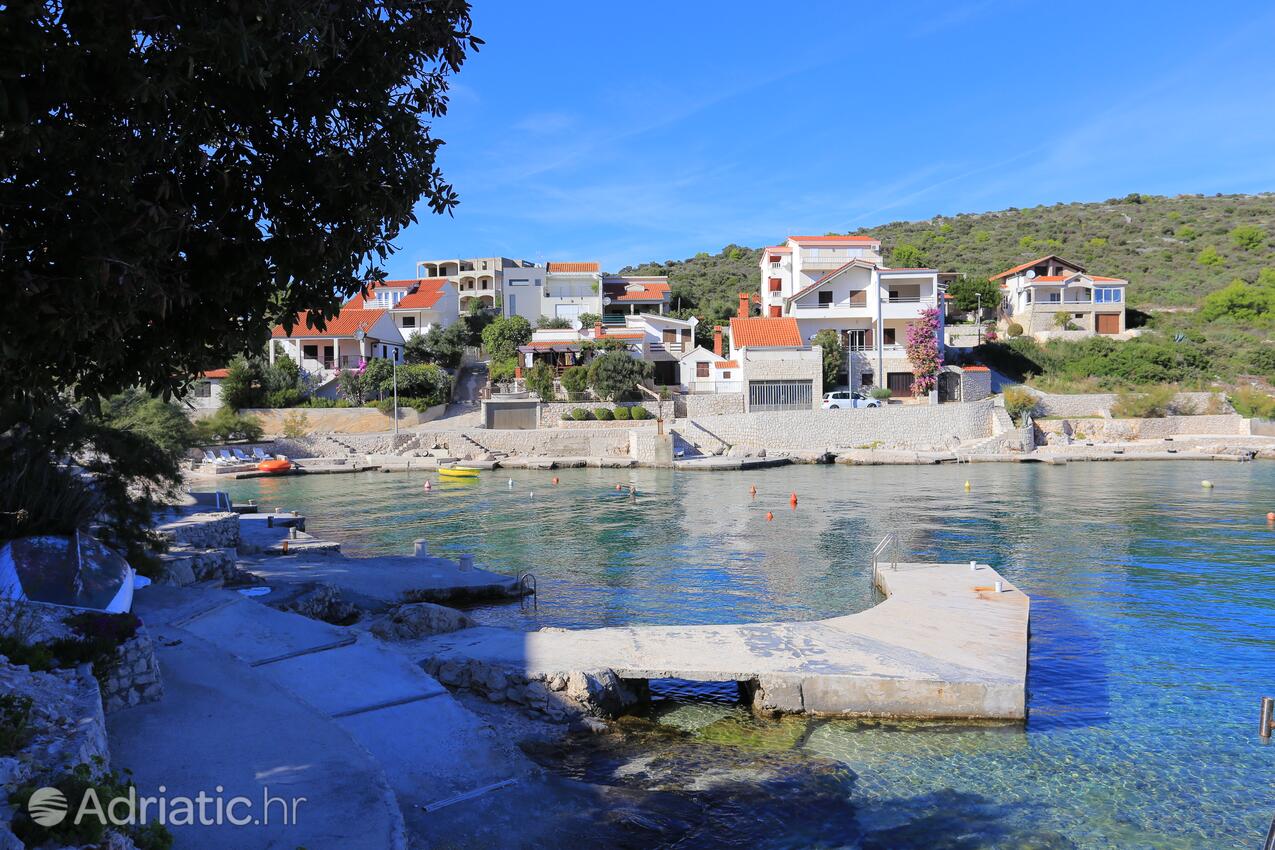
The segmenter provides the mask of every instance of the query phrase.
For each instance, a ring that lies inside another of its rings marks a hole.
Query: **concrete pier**
[[[625,693],[641,694],[646,690],[633,680],[676,678],[698,681],[737,681],[758,713],[803,713],[823,715],[1020,720],[1024,717],[1030,599],[989,566],[901,564],[882,567],[875,580],[888,599],[865,612],[825,620],[706,626],[632,627],[585,630],[549,629],[530,633],[483,627],[437,636],[422,643],[427,668],[503,670],[535,681],[588,680],[582,692],[612,689],[623,693],[598,693],[593,709],[612,711]],[[461,675],[456,680],[481,680]]]

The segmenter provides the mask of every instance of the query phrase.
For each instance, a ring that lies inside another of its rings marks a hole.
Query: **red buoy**
[[[768,511],[766,514],[766,520],[768,521],[772,521],[773,519],[773,513]]]

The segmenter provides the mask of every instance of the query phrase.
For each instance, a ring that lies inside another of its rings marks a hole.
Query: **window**
[[[696,365],[696,378],[708,378],[709,376],[710,364],[707,362],[698,362]]]
[[[402,316],[402,327],[407,328],[414,328],[416,325],[416,318],[413,316]]]
[[[510,279],[505,282],[510,286],[526,286],[530,283],[529,279],[522,278],[520,279]]]
[[[867,294],[866,290],[858,290],[850,292],[849,300],[850,306],[866,306],[867,300]]]
[[[318,345],[303,345],[303,358],[318,359]]]
[[[860,374],[860,385],[864,387],[871,387],[874,383],[874,374],[870,372],[866,372]]]
[[[212,386],[211,381],[199,381],[195,386],[195,397],[200,398],[211,398],[212,394]]]
[[[1057,292],[1052,292],[1048,294],[1048,301],[1051,303],[1059,303],[1061,300],[1061,294]]]
[[[1122,299],[1122,290],[1119,288],[1098,288],[1094,290],[1094,301],[1097,303],[1119,303]]]
[[[886,345],[896,345],[896,328],[885,328],[882,330],[883,344]]]
[[[821,307],[830,306],[833,302],[833,293],[830,291],[820,291],[818,294],[818,302]]]
[[[769,291],[773,293],[782,292],[782,280],[779,278],[769,278]]]
[[[782,258],[778,255],[770,255],[770,265],[773,267],[779,267]]]
[[[782,306],[774,305],[769,308],[769,316],[779,318],[777,317],[782,317]]]
[[[1025,304],[1031,304],[1033,300],[1033,294],[1031,290],[1026,290],[1024,294],[1025,296]]]
[[[845,332],[843,343],[849,350],[864,350],[870,347],[867,330],[859,329],[857,330],[849,330]]]
[[[722,380],[729,380],[731,377],[731,372],[727,370],[728,371],[723,371],[722,376]]]

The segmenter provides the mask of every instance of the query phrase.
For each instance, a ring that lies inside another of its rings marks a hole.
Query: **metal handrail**
[[[874,575],[877,573],[887,551],[893,549],[893,558],[889,561],[892,570],[898,570],[899,554],[899,542],[897,534],[891,530],[878,543],[872,551],[871,559]]]
[[[531,572],[525,572],[519,576],[518,583],[520,607],[525,609],[526,605],[526,600],[528,596],[532,597],[533,608],[538,610],[538,586],[536,578]]]

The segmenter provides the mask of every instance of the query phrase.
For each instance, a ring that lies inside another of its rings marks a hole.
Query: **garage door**
[[[803,381],[749,381],[749,411],[811,410],[813,406],[812,380]]]
[[[911,395],[914,376],[912,372],[892,372],[887,374],[887,386],[893,397],[902,397]]]
[[[555,306],[555,318],[571,320],[575,319],[583,310],[583,306],[578,304],[561,304]]]
[[[1096,331],[1100,334],[1118,334],[1120,331],[1120,315],[1116,313],[1100,313],[1096,315]]]

